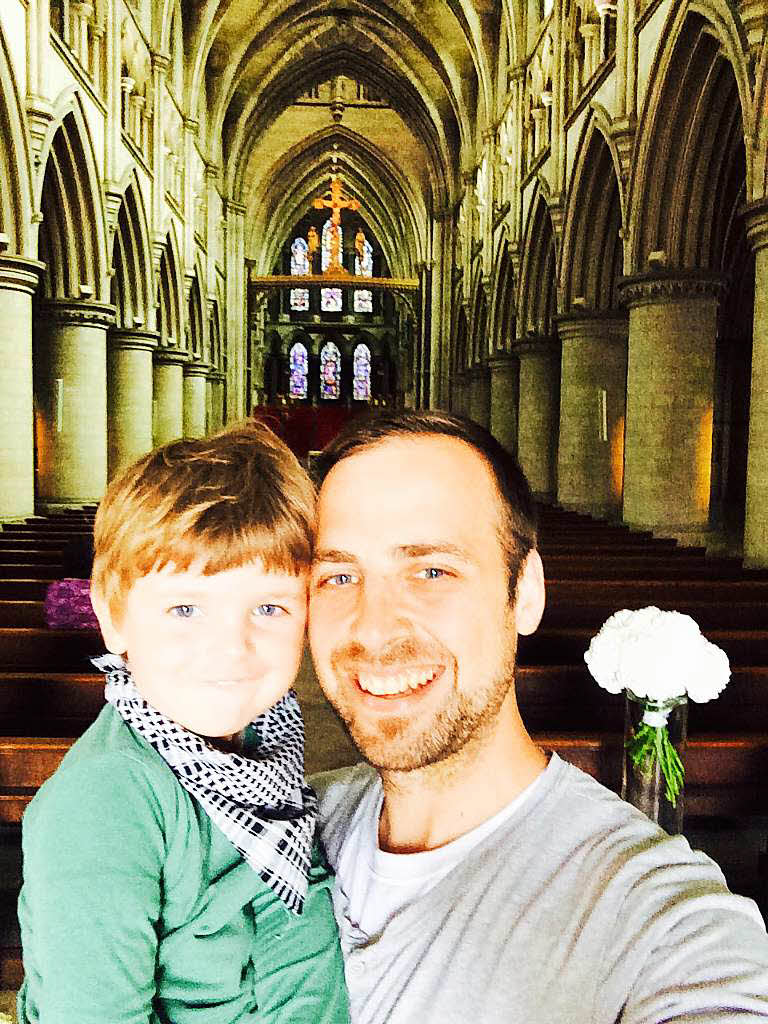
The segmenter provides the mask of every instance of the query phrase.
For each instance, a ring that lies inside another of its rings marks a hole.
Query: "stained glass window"
[[[342,308],[342,290],[339,288],[323,288],[321,291],[321,311],[326,312],[341,312]]]
[[[291,275],[306,275],[310,272],[307,240],[297,236],[291,247],[291,254],[290,269]],[[292,311],[309,311],[309,290],[305,288],[291,289],[290,296],[290,307]]]
[[[353,358],[353,399],[362,401],[369,400],[371,396],[371,361],[370,350],[366,344],[360,343],[355,347]]]
[[[324,273],[329,267],[331,260],[333,231],[330,216],[323,226],[321,241],[321,269]],[[321,312],[342,312],[342,291],[338,288],[322,288],[321,293]],[[340,224],[337,228],[338,234],[338,259],[340,263],[343,250],[343,233]]]
[[[289,392],[291,397],[298,398],[306,398],[308,387],[308,357],[307,350],[304,344],[297,341],[291,348],[289,357],[290,369],[290,379]]]
[[[373,277],[373,249],[371,244],[360,230],[355,240],[356,253],[355,258],[355,272],[356,276]],[[355,290],[353,306],[355,313],[369,313],[373,312],[372,293],[369,289]]]
[[[320,372],[321,394],[324,399],[337,399],[340,395],[341,363],[340,349],[332,342],[327,342],[320,351]]]

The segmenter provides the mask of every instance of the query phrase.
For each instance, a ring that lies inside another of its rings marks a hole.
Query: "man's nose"
[[[405,631],[406,618],[401,598],[393,581],[367,579],[360,583],[352,627],[353,637],[368,650],[376,651]]]

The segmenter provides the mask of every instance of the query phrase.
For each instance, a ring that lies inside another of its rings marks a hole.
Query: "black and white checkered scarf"
[[[208,815],[257,873],[294,914],[301,914],[306,896],[317,812],[317,797],[304,780],[304,727],[298,702],[293,690],[251,723],[259,743],[253,757],[220,751],[201,737],[180,726],[153,708],[140,694],[122,657],[109,654],[92,659],[94,665],[106,674],[105,697],[125,720],[164,758],[182,786],[200,803]]]

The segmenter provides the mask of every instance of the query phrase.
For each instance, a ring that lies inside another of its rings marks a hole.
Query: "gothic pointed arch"
[[[637,153],[628,196],[628,209],[632,210],[630,268],[633,273],[648,269],[649,257],[669,267],[715,269],[725,224],[733,214],[735,164],[739,166],[746,184],[744,129],[749,123],[749,90],[742,59],[734,51],[734,31],[710,5],[690,3],[674,13],[655,65],[639,128]],[[658,185],[650,191],[644,184],[653,177]]]
[[[618,284],[623,272],[622,208],[619,183],[613,156],[605,137],[593,116],[587,124],[581,138],[567,202],[561,264],[561,285],[564,311],[575,307],[602,312],[618,308]]]
[[[471,334],[470,353],[470,366],[478,365],[487,355],[489,346],[487,333],[488,319],[488,304],[482,277],[482,267],[479,261],[473,273],[470,309],[470,330]]]
[[[184,342],[182,305],[183,291],[178,246],[173,226],[167,236],[161,254],[158,278],[157,311],[160,348],[184,349]]]
[[[539,190],[531,203],[525,234],[524,253],[520,283],[521,293],[519,305],[521,324],[524,333],[542,337],[554,334],[554,318],[557,312],[556,266],[556,247],[552,219],[544,195]]]
[[[150,242],[142,191],[134,171],[126,187],[120,207],[112,247],[111,303],[116,307],[116,326],[123,329],[141,328],[146,330],[154,328],[154,292]]]
[[[516,313],[517,285],[508,236],[504,233],[500,241],[494,263],[494,276],[491,291],[492,300],[488,333],[489,353],[510,351],[510,347],[516,336]]]
[[[27,133],[19,92],[3,30],[0,23],[0,133],[4,141],[0,148],[0,232],[8,237],[8,252],[30,257],[33,253],[30,228],[32,208],[32,175]]]
[[[87,298],[99,301],[106,299],[106,226],[101,187],[92,142],[79,98],[76,93],[63,104],[65,111],[52,124],[44,150],[44,171],[41,177],[40,209],[43,217],[38,236],[39,258],[47,264],[43,277],[43,293],[50,298]]]
[[[207,341],[205,329],[207,321],[207,308],[204,309],[204,303],[198,268],[196,268],[190,286],[187,307],[188,345],[188,351],[191,358],[199,361],[204,360]]]

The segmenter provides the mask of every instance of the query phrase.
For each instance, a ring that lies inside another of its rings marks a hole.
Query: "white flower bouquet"
[[[652,606],[633,611],[624,609],[610,616],[593,639],[584,657],[590,672],[601,687],[614,694],[626,689],[628,696],[644,702],[642,724],[626,742],[628,756],[641,774],[650,774],[659,763],[665,782],[667,799],[674,808],[684,781],[684,770],[680,757],[670,741],[666,724],[671,707],[686,697],[696,702],[706,702],[718,696],[730,679],[730,667],[726,653],[703,637],[697,624],[690,616],[673,611],[664,611]]]

